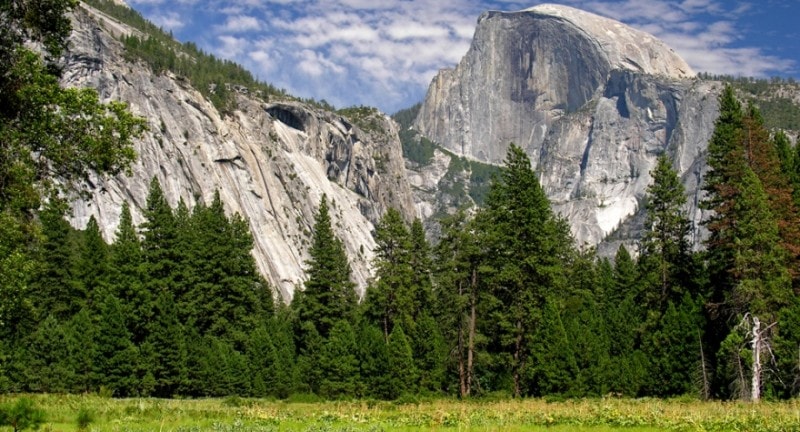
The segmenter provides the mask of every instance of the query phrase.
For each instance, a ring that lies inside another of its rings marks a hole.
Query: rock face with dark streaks
[[[344,242],[353,268],[355,282],[362,291],[371,275],[374,224],[389,207],[396,207],[409,221],[416,215],[394,123],[378,112],[370,113],[370,130],[363,130],[345,117],[293,101],[263,101],[241,92],[232,113],[222,114],[183,78],[169,73],[153,74],[147,66],[126,61],[123,56],[123,46],[112,36],[137,32],[83,4],[74,14],[74,31],[63,80],[66,85],[92,87],[98,90],[102,99],[126,101],[134,113],[147,119],[150,130],[135,144],[139,157],[130,176],[93,180],[94,190],[90,200],[74,202],[72,223],[81,228],[92,214],[97,218],[107,240],[113,240],[123,200],[130,202],[135,222],[140,223],[150,180],[154,176],[159,179],[169,202],[174,206],[182,198],[191,208],[198,199],[208,202],[218,189],[228,213],[238,212],[248,221],[255,241],[254,256],[261,272],[287,301],[302,282],[316,207],[324,193],[330,201],[334,229]]]
[[[579,244],[596,245],[619,229],[623,242],[636,237],[637,226],[624,226],[636,221],[657,155],[665,151],[672,157],[690,196],[687,206],[691,218],[698,222],[702,216],[696,204],[699,199],[698,184],[703,175],[705,150],[718,112],[717,97],[721,84],[697,80],[692,70],[676,53],[655,37],[610,19],[561,5],[541,5],[518,12],[485,12],[480,18],[471,48],[455,69],[440,71],[431,84],[415,124],[420,133],[460,156],[500,165],[510,142],[520,145],[530,156],[555,209],[567,218]]]

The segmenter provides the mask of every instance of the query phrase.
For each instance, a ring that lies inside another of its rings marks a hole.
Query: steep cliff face
[[[716,100],[720,85],[696,80],[690,67],[662,42],[649,35],[612,20],[564,6],[542,5],[519,12],[487,12],[480,17],[472,46],[456,69],[441,71],[433,81],[414,125],[422,134],[457,154],[491,163],[500,164],[511,141],[521,146],[529,154],[555,209],[568,219],[579,244],[595,245],[617,230],[636,231],[636,227],[621,226],[639,211],[657,155],[664,151],[672,156],[691,196],[689,208],[692,219],[699,220],[702,216],[697,208],[698,184],[704,166],[703,157],[718,109]]]
[[[394,123],[379,113],[369,113],[371,129],[363,130],[342,116],[292,101],[262,101],[239,89],[235,111],[223,115],[183,78],[170,74],[154,74],[145,66],[124,61],[122,46],[111,35],[135,32],[92,8],[81,6],[74,15],[74,30],[63,80],[67,85],[94,87],[103,98],[126,101],[134,113],[147,119],[150,130],[135,146],[139,156],[131,176],[92,180],[93,193],[90,200],[73,202],[73,224],[82,228],[91,214],[96,217],[107,239],[113,239],[123,200],[131,203],[135,223],[141,221],[150,179],[157,176],[172,206],[182,199],[191,207],[198,199],[207,202],[218,189],[228,211],[239,213],[249,222],[255,242],[254,255],[260,270],[285,299],[291,299],[294,289],[302,283],[314,213],[322,195],[326,193],[330,201],[334,229],[344,241],[353,268],[355,281],[362,290],[371,274],[374,224],[389,207],[395,207],[410,220],[415,213]]]

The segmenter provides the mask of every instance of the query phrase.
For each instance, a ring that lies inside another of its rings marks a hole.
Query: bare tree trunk
[[[758,317],[752,316],[753,327],[752,328],[753,369],[752,370],[751,397],[751,402],[760,402],[760,397],[761,378],[762,370],[761,358],[762,342],[762,336],[760,326],[760,321]]]
[[[704,353],[704,352],[702,339],[698,331],[698,336],[700,349],[701,361],[702,385],[702,391],[701,398],[704,400],[708,400],[710,397],[710,385],[708,375],[708,370]]]
[[[470,312],[467,359],[467,379],[466,394],[471,395],[471,390],[473,374],[474,354],[476,327],[477,279],[477,269],[472,269],[470,299]]]

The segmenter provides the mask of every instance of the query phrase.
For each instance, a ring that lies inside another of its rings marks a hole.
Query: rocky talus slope
[[[415,216],[415,211],[394,123],[379,112],[368,114],[371,127],[364,131],[345,117],[293,101],[266,101],[248,94],[246,89],[238,89],[236,108],[232,113],[222,114],[185,79],[170,73],[155,74],[145,65],[124,60],[122,46],[114,36],[136,31],[83,4],[74,14],[74,29],[63,80],[66,85],[94,87],[103,99],[126,101],[134,113],[148,119],[149,132],[135,144],[139,157],[130,176],[91,180],[92,198],[74,202],[72,224],[82,228],[92,214],[97,218],[107,240],[113,239],[123,201],[130,202],[136,224],[141,222],[150,179],[154,176],[159,179],[169,202],[174,206],[181,198],[191,207],[199,200],[208,201],[218,189],[227,211],[239,213],[249,222],[255,242],[253,254],[262,273],[287,301],[302,282],[314,215],[321,196],[326,193],[330,201],[334,229],[343,240],[352,264],[355,281],[362,291],[371,275],[374,224],[389,207],[396,207],[409,220]]]
[[[457,67],[439,72],[431,84],[414,126],[421,133],[457,155],[495,164],[501,163],[510,142],[518,144],[530,155],[556,211],[566,217],[579,244],[596,245],[613,234],[617,240],[629,242],[635,238],[646,189],[658,153],[669,153],[690,194],[686,208],[695,223],[703,217],[697,205],[707,143],[718,111],[717,96],[722,84],[695,79],[693,71],[678,55],[657,38],[612,20],[561,5],[541,5],[518,12],[486,12],[480,17],[472,46]]]

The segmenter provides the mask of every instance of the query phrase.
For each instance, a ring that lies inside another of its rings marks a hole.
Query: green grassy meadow
[[[626,399],[587,399],[550,402],[538,399],[491,401],[459,401],[446,399],[412,403],[358,401],[306,403],[237,398],[180,400],[152,399],[114,399],[91,395],[29,395],[36,405],[46,411],[46,421],[39,429],[46,431],[79,431],[77,417],[82,410],[90,419],[86,431],[219,431],[223,432],[288,431],[618,431],[638,432],[666,430],[693,431],[800,431],[800,401],[752,404],[733,402],[702,402],[690,400]],[[18,396],[0,396],[0,403],[13,403]]]

